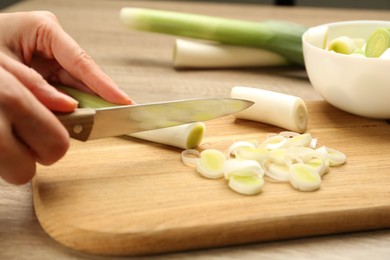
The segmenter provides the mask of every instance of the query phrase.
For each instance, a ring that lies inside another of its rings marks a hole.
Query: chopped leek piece
[[[225,159],[226,159],[224,154],[220,151],[215,149],[209,149],[205,150],[200,153],[200,157],[197,161],[196,166],[197,171],[203,176],[208,178],[215,179],[219,178],[223,176],[223,167]]]
[[[298,163],[291,166],[290,171],[291,169],[290,180],[290,184],[295,188],[302,191],[311,191],[319,189],[321,184],[321,178],[314,168],[305,164]]]
[[[264,179],[260,177],[256,176],[243,176],[233,175],[229,180],[228,186],[233,190],[241,194],[246,195],[254,195],[260,193],[264,184]]]
[[[390,49],[390,29],[388,28],[379,28],[373,32],[367,41],[366,50],[365,48],[366,56],[369,57],[377,58],[380,57],[389,47]]]
[[[328,44],[327,49],[330,51],[332,51],[343,54],[352,54],[357,48],[357,47],[354,40],[352,38],[345,36],[341,36],[334,39]]]
[[[269,150],[256,147],[238,147],[235,152],[236,158],[241,159],[254,160],[258,162],[262,165],[264,164],[267,159],[269,159]]]
[[[308,119],[308,113],[306,105],[302,99],[298,97],[271,91],[256,88],[237,86],[231,89],[231,98],[239,98],[249,100],[255,102],[255,104],[248,108],[234,115],[238,118],[256,121],[284,128],[295,132],[302,133],[306,131]]]
[[[347,158],[345,154],[342,152],[332,148],[324,146],[321,147],[317,149],[317,151],[325,155],[326,160],[328,161],[330,166],[334,166],[341,165],[345,163],[346,163]]]
[[[200,156],[200,152],[198,150],[192,149],[187,149],[183,151],[182,150],[181,157],[182,161],[185,165],[193,167],[197,167],[196,166],[197,161]]]
[[[195,122],[193,123],[185,124],[171,127],[152,130],[145,131],[131,134],[129,136],[141,139],[172,146],[185,149],[189,149],[197,147],[200,145],[203,138],[206,127],[203,122]]]
[[[316,138],[312,138],[312,139],[310,143],[309,147],[315,149],[317,146],[318,139]]]
[[[321,176],[328,172],[329,170],[329,165],[328,161],[325,160],[321,158],[316,158],[314,157],[306,161],[305,162],[306,165],[310,166]]]
[[[356,46],[358,50],[360,50],[364,52],[365,50],[366,44],[366,40],[363,38],[353,38],[352,40],[354,41],[355,45]]]
[[[228,155],[226,156],[231,157],[232,155],[236,156],[236,152],[239,148],[244,147],[246,147],[255,148],[256,146],[257,145],[252,142],[244,141],[239,141],[234,143],[229,147],[228,151]]]
[[[276,135],[268,138],[260,144],[260,148],[271,150],[275,149],[279,149],[283,147],[287,144],[288,140],[284,137],[280,135]]]
[[[232,175],[233,176],[256,176],[263,177],[264,175],[264,171],[260,164],[257,161],[251,160],[229,159],[231,160],[226,160],[223,165],[223,170],[222,170],[226,179],[230,179]]]
[[[366,57],[365,55],[365,51],[362,49],[356,49],[353,53],[349,54],[352,56],[364,58]]]
[[[269,160],[270,161],[277,164],[283,164],[286,162],[287,158],[288,149],[284,148],[280,148],[278,149],[274,149],[270,151]]]
[[[288,152],[287,156],[291,156],[289,157],[295,156],[300,158],[303,160],[307,160],[312,158],[314,153],[315,154],[317,155],[317,154],[315,150],[307,146],[292,146],[288,147]]]
[[[278,135],[282,136],[286,138],[292,138],[300,135],[299,133],[291,131],[283,131],[278,134]]]
[[[365,57],[386,59],[390,59],[390,28],[378,28],[373,32],[367,40],[363,38],[353,38],[346,36],[341,36],[334,39],[329,42],[325,49],[339,53],[345,54],[349,54],[356,57]],[[319,47],[317,42],[313,40],[313,44]]]
[[[274,180],[281,181],[289,181],[290,175],[290,168],[288,165],[284,164],[272,163],[268,163],[266,169],[266,175]]]
[[[287,144],[288,148],[290,146],[306,146],[306,147],[310,146],[310,145],[312,141],[312,136],[308,133],[303,134],[299,135],[289,138]]]

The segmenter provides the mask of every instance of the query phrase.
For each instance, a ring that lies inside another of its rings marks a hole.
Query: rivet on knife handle
[[[81,109],[77,109],[70,113],[61,113],[56,114],[57,117],[65,127],[69,133],[72,138],[83,141],[87,141],[90,134],[94,123],[95,110],[90,108],[83,108]]]

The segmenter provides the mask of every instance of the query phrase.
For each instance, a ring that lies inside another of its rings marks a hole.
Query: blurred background
[[[236,2],[252,4],[268,4],[298,6],[325,7],[352,8],[377,9],[390,9],[390,0],[329,0],[190,0],[193,1],[218,2]],[[0,0],[0,8],[3,8],[23,0]],[[185,1],[181,0],[179,1]]]

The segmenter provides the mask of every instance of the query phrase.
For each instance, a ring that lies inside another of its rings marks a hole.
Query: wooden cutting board
[[[255,196],[244,196],[231,191],[223,179],[215,180],[206,179],[197,174],[193,169],[183,165],[180,160],[180,149],[133,139],[129,137],[111,138],[86,142],[72,141],[70,150],[60,162],[50,167],[40,166],[33,182],[34,202],[36,214],[43,228],[51,237],[67,247],[94,254],[109,255],[140,255],[239,244],[258,241],[265,241],[390,227],[390,125],[383,121],[366,119],[348,114],[320,101],[307,104],[309,111],[309,132],[319,140],[319,145],[325,145],[345,152],[349,158],[347,164],[330,170],[324,177],[320,190],[313,192],[302,192],[295,190],[287,183],[266,182],[262,194]],[[230,116],[208,122],[203,147],[226,150],[233,141],[258,138],[262,140],[268,132],[278,132],[284,129],[244,120],[236,120]]]

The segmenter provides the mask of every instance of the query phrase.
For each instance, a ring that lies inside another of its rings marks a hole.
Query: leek
[[[138,8],[131,8],[127,7],[120,10],[120,18],[122,22],[127,28],[131,29],[161,33],[213,41],[233,45],[261,48],[277,53],[285,57],[292,62],[300,65],[304,65],[301,37],[307,28],[301,25],[285,21],[274,21],[252,22],[193,14]]]
[[[227,155],[228,158],[235,158],[233,157],[237,155],[236,154],[237,150],[243,147],[245,147],[256,148],[256,144],[252,142],[246,141],[238,141],[240,142],[236,142],[231,145],[228,150]]]
[[[206,178],[216,179],[224,176],[227,183],[230,188],[238,193],[246,195],[254,195],[260,193],[264,184],[264,176],[268,177],[267,180],[279,182],[289,182],[295,189],[303,191],[312,191],[320,189],[322,176],[329,171],[329,167],[342,165],[346,162],[347,158],[345,154],[335,149],[323,146],[315,150],[316,145],[313,145],[313,140],[317,140],[308,133],[304,134],[288,131],[283,131],[278,134],[270,133],[261,143],[257,140],[245,141],[237,141],[230,145],[225,157],[223,152],[215,149],[207,149],[200,152],[194,149],[190,149],[184,150],[181,154],[181,158],[184,164],[192,167],[196,167],[196,171]]]
[[[233,190],[241,194],[246,195],[255,195],[261,192],[264,184],[264,180],[262,177],[256,176],[244,176],[234,175],[229,179],[228,186]]]
[[[349,54],[354,56],[375,58],[386,59],[390,59],[390,28],[378,28],[373,32],[367,40],[360,38],[353,38],[346,36],[341,36],[336,38],[329,42],[325,49],[339,53],[344,54]]]
[[[329,43],[328,47],[327,47],[329,51],[332,51],[343,54],[351,54],[356,51],[357,47],[354,40],[351,38],[346,36],[342,36],[334,39]]]
[[[236,118],[251,120],[268,124],[284,128],[293,131],[301,133],[306,131],[308,120],[308,111],[305,103],[301,98],[294,96],[285,94],[262,89],[247,87],[237,86],[231,89],[231,97],[249,100],[255,102],[255,104],[244,110],[235,114]]]
[[[317,151],[324,155],[326,160],[330,167],[331,166],[336,166],[340,165],[345,164],[347,159],[346,155],[342,152],[335,149],[323,146],[319,148],[318,147]]]
[[[196,169],[198,173],[207,178],[214,179],[221,178],[223,175],[223,166],[226,159],[225,155],[220,151],[215,149],[206,149],[200,153],[200,156],[196,164]]]
[[[277,53],[262,49],[249,47],[237,46],[223,44],[212,42],[210,43],[190,41],[189,40],[177,39],[174,47],[173,64],[175,68],[222,68],[245,67],[264,67],[288,65],[289,63],[287,59]]]
[[[377,30],[373,32],[367,41],[366,49],[365,49],[367,58],[368,57],[372,57],[377,58],[381,56],[389,47],[390,49],[390,28],[378,28]]]
[[[274,180],[278,181],[283,182],[289,181],[290,175],[290,168],[289,166],[285,164],[282,164],[274,163],[271,162],[266,165],[267,169],[266,167],[267,176]]]
[[[252,176],[263,177],[264,175],[264,171],[260,163],[254,160],[238,159],[229,159],[224,162],[222,171],[225,177],[225,179],[229,180],[232,176]]]
[[[151,130],[130,134],[129,136],[136,138],[167,145],[185,149],[189,149],[197,147],[200,145],[204,135],[205,129],[205,124],[202,122],[195,122],[193,123],[185,124],[176,126],[159,129]],[[76,99],[79,103],[79,107],[99,108],[106,107],[118,106],[117,104],[111,103],[97,96],[72,88],[61,86],[57,86],[58,89]]]
[[[302,191],[312,191],[317,190],[320,188],[321,184],[321,176],[316,172],[314,168],[305,164],[299,163],[292,165],[290,171],[290,183],[294,188],[299,190]]]

